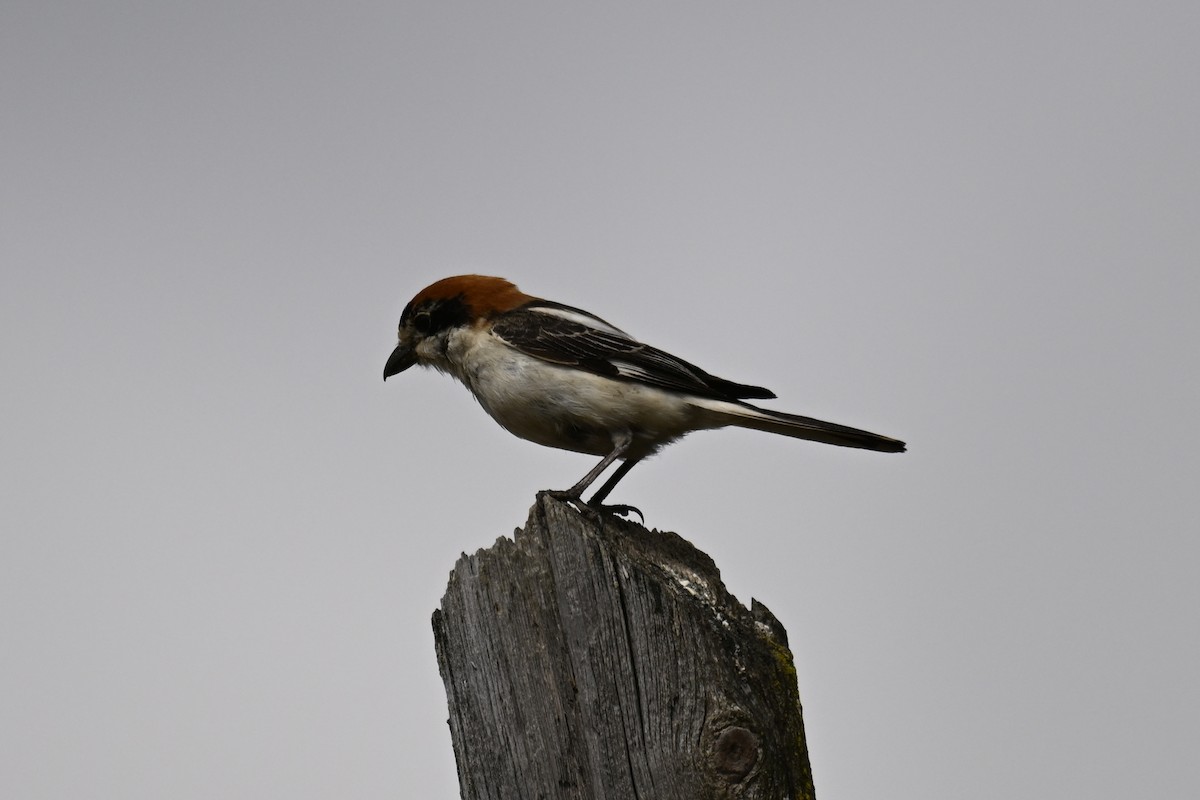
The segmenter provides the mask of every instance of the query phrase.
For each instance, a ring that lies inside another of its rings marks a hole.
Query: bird
[[[518,437],[545,446],[602,457],[598,463],[570,488],[546,493],[582,507],[620,513],[641,512],[631,506],[603,504],[612,490],[636,464],[692,431],[735,426],[838,446],[892,453],[905,452],[905,442],[863,430],[752,405],[747,400],[775,399],[769,389],[719,378],[678,357],[641,342],[598,316],[573,306],[529,295],[504,278],[471,274],[440,279],[420,291],[404,307],[398,325],[398,342],[383,367],[384,381],[418,364],[448,374],[462,383],[498,424]],[[588,501],[583,494],[617,460],[622,462]]]

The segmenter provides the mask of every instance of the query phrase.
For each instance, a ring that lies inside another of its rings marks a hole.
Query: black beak
[[[416,363],[416,358],[412,349],[401,342],[395,349],[389,357],[385,365],[383,376],[384,380],[409,368]]]

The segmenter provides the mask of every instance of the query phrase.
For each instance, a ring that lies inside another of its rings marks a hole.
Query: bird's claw
[[[584,501],[579,495],[568,490],[542,490],[539,494],[569,503],[575,507],[582,514],[610,514],[624,518],[632,513],[637,514],[643,525],[645,521],[644,513],[634,506],[623,504],[606,505],[606,504]]]
[[[546,496],[569,504],[576,508],[580,513],[594,512],[594,509],[583,501],[579,494],[566,490],[543,490],[537,493],[539,497]]]
[[[637,515],[644,526],[645,520],[644,514],[636,507],[624,504],[607,505],[603,504],[588,504],[588,508],[604,513],[612,514],[623,518],[628,517],[631,513]]]

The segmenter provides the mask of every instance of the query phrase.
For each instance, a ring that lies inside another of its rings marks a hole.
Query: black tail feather
[[[739,407],[745,409],[745,413],[735,415],[735,424],[768,432],[845,447],[865,449],[881,452],[897,453],[906,451],[906,443],[897,439],[850,427],[803,416],[761,409],[746,403],[738,403]]]

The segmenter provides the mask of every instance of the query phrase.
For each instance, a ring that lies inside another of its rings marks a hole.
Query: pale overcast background
[[[447,377],[415,371],[380,381],[404,302],[435,278],[472,271],[508,276],[529,292],[581,306],[722,376],[775,389],[775,406],[908,439],[903,457],[838,449],[738,430],[697,434],[634,470],[614,495],[712,555],[739,599],[761,598],[787,627],[796,655],[818,798],[1195,798],[1200,792],[1200,433],[1200,14],[1194,2],[484,3],[4,2],[0,9],[0,352],[3,357],[0,594],[0,796],[7,798],[455,798],[458,789],[429,622],[454,561],[522,525],[536,490],[571,485],[594,459],[537,447],[504,433]]]

